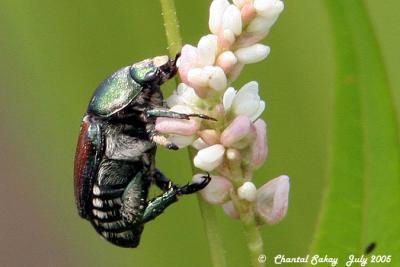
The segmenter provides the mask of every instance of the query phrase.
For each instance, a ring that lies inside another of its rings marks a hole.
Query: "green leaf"
[[[400,148],[394,101],[379,48],[372,29],[365,6],[361,0],[326,0],[325,3],[331,19],[335,43],[335,54],[337,62],[337,84],[335,96],[333,138],[330,153],[328,180],[323,206],[311,254],[327,255],[333,257],[339,257],[339,266],[343,266],[349,255],[361,256],[373,241],[377,246],[371,254],[392,255],[392,262],[388,266],[400,266],[400,161]]]

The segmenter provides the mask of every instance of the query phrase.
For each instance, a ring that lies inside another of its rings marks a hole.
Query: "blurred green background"
[[[140,247],[134,250],[115,247],[100,239],[89,223],[79,218],[74,205],[72,181],[73,161],[80,121],[93,91],[102,80],[118,68],[149,57],[167,53],[162,18],[158,1],[100,1],[0,0],[0,107],[1,111],[0,152],[0,266],[209,266],[207,243],[195,195],[188,197],[168,209],[166,213],[146,226]],[[322,1],[285,0],[286,8],[265,42],[273,49],[267,61],[246,67],[240,79],[233,84],[238,88],[250,80],[259,80],[262,97],[269,103],[265,115],[269,128],[269,141],[270,153],[266,165],[257,171],[254,181],[258,185],[281,174],[288,174],[291,178],[290,205],[288,215],[280,224],[262,228],[268,258],[280,254],[296,257],[306,255],[314,231],[325,180],[327,156],[330,140],[334,77],[333,39],[328,17]],[[397,111],[400,116],[400,50],[400,18],[398,14],[400,2],[393,0],[380,1],[368,0],[367,5],[382,51],[396,99]],[[202,35],[208,32],[207,26],[209,1],[197,1],[175,0],[184,43],[195,44]],[[248,266],[248,258],[240,223],[229,219],[216,206],[221,233],[226,249],[229,266]],[[191,177],[186,150],[172,152],[158,149],[158,166],[177,183],[186,183]],[[174,89],[172,83],[166,86],[166,96]]]

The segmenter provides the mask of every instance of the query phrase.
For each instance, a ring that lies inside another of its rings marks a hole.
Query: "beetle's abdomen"
[[[121,212],[122,200],[123,195],[128,185],[138,173],[142,173],[146,169],[141,161],[133,161],[117,160],[104,158],[101,162],[98,171],[97,179],[91,191],[91,209],[90,220],[97,232],[110,242],[121,247],[135,247],[139,244],[141,233],[143,229],[140,215],[134,223],[129,222],[123,217]],[[143,203],[138,203],[138,205],[146,205],[147,191],[145,187],[142,192]]]
[[[143,225],[134,226],[125,221],[121,214],[120,210],[122,202],[122,195],[125,189],[125,185],[111,186],[106,185],[102,186],[96,184],[93,188],[92,208],[91,221],[97,232],[107,240],[116,245],[123,247],[136,247],[139,243],[141,233],[143,229]]]

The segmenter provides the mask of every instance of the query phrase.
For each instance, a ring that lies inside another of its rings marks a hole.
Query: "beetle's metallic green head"
[[[142,85],[158,86],[162,84],[166,81],[171,78],[176,74],[177,70],[176,62],[179,55],[175,59],[171,59],[167,56],[158,56],[151,59],[147,59],[135,64],[130,67],[130,74],[133,79],[138,83]]]

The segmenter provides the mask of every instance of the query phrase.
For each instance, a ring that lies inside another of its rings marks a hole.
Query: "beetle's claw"
[[[176,144],[172,143],[168,143],[170,144],[167,144],[167,149],[174,150],[178,150],[179,148]]]
[[[211,176],[207,173],[207,176],[202,176],[203,180],[199,183],[191,183],[184,186],[178,188],[178,194],[191,194],[201,190],[207,186],[211,180]]]

